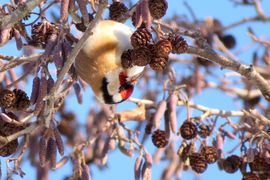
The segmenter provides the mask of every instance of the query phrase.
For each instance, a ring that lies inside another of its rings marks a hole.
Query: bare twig
[[[38,5],[45,0],[29,0],[31,1],[27,1],[25,4],[18,6],[18,8],[11,13],[12,14],[0,18],[0,29],[4,29],[13,27],[16,23],[17,23],[28,14]]]
[[[212,50],[207,49],[203,49],[190,46],[189,45],[187,52],[187,53],[196,55],[214,62],[222,66],[222,68],[227,68],[239,73],[240,74],[248,79],[253,81],[257,86],[260,90],[267,101],[270,101],[270,86],[268,82],[250,65],[241,64],[241,63],[235,60],[227,58],[223,56],[218,54]]]
[[[4,59],[9,61],[9,62],[4,64],[0,64],[0,72],[3,72],[9,69],[16,67],[16,66],[29,63],[34,62],[40,58],[42,56],[39,54],[37,55],[28,56],[24,57],[25,56],[21,57],[5,56],[0,56],[0,59]]]

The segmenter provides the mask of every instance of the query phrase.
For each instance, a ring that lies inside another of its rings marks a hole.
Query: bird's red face
[[[120,85],[119,92],[123,100],[122,101],[126,100],[127,99],[131,96],[132,93],[134,88],[133,83],[134,82],[128,82],[127,79],[128,78],[125,72],[121,72],[119,75],[119,79]]]
[[[130,97],[133,92],[134,88],[134,86],[139,78],[141,77],[144,70],[144,67],[138,67],[134,66],[134,67],[127,69],[120,69],[112,71],[105,75],[103,79],[101,89],[102,93],[102,97],[100,98],[104,103],[109,104],[116,104],[124,101]]]
[[[121,71],[118,76],[114,76],[111,74],[105,77],[103,80],[101,89],[103,93],[103,99],[104,103],[109,104],[116,104],[122,102],[130,97],[133,91],[134,87],[134,82],[132,82],[128,81],[128,77],[125,71]]]

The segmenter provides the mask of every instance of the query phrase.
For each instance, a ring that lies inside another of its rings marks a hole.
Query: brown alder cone
[[[161,130],[157,129],[159,130],[154,131],[152,137],[152,141],[155,146],[159,148],[163,148],[169,143],[167,133],[165,131]]]
[[[164,70],[167,66],[168,62],[168,57],[154,57],[150,62],[149,64],[151,68],[155,71],[160,71]]]
[[[170,41],[166,39],[162,39],[158,41],[155,45],[155,56],[160,57],[166,58],[172,50],[172,45]]]
[[[133,65],[131,55],[133,50],[131,49],[127,49],[129,50],[124,51],[121,56],[121,64],[123,68],[131,68]]]
[[[151,52],[147,47],[143,46],[142,46],[140,47],[139,47],[135,49],[131,52],[131,59],[133,64],[139,66],[145,66],[150,63],[151,59]]]
[[[14,104],[16,100],[16,96],[15,93],[7,89],[2,89],[4,90],[0,90],[0,107],[5,108],[9,108]]]
[[[185,53],[187,51],[188,45],[187,43],[182,36],[175,34],[170,34],[168,38],[169,42],[170,41],[172,45],[172,53],[177,54]]]
[[[16,97],[16,99],[13,105],[11,106],[17,110],[23,110],[27,109],[30,105],[30,101],[28,96],[27,95],[23,90],[18,89],[14,89],[13,91]]]
[[[202,173],[206,170],[208,166],[204,156],[198,153],[193,153],[189,156],[190,160],[190,165],[193,171],[197,172],[198,173]]]
[[[258,174],[260,180],[269,180],[270,179],[270,175],[269,172],[263,172],[265,173]]]
[[[207,163],[211,164],[217,161],[218,155],[217,149],[214,147],[209,146],[205,146],[201,149],[200,153],[204,156]]]
[[[183,138],[189,140],[195,138],[197,134],[197,129],[196,125],[192,122],[188,121],[185,121],[180,128],[179,131],[182,137]]]
[[[138,28],[132,35],[130,38],[131,40],[131,45],[135,48],[142,46],[147,46],[150,42],[152,39],[152,37],[151,33],[146,29],[148,28]]]
[[[235,47],[236,43],[235,37],[231,35],[223,35],[225,36],[221,36],[220,39],[222,41],[226,48],[231,49]]]
[[[263,172],[270,171],[270,164],[267,162],[266,162],[265,158],[258,156],[260,155],[255,155],[254,159],[255,160],[248,165],[250,165],[250,169],[254,172],[257,172],[261,171]]]
[[[109,15],[110,19],[116,21],[120,21],[122,17],[124,17],[127,12],[128,12],[128,8],[126,7],[124,3],[120,2],[116,2],[116,1],[112,3],[109,8]]]
[[[149,0],[148,2],[149,8],[151,15],[154,19],[159,19],[165,15],[168,8],[168,4],[166,0]]]
[[[201,138],[205,138],[209,136],[211,134],[211,130],[209,126],[207,125],[202,124],[202,126],[201,124],[198,128],[198,133]]]
[[[222,162],[222,166],[223,170],[227,172],[228,173],[235,173],[239,168],[241,164],[241,158],[236,155],[232,155],[228,157]]]
[[[32,27],[31,36],[32,40],[31,40],[30,44],[35,45],[40,45],[44,46],[47,42],[49,38],[52,34],[56,34],[60,31],[59,30],[54,24],[44,20],[44,21],[38,23],[33,25]]]
[[[0,148],[0,156],[5,157],[6,157],[16,152],[17,148],[19,144],[18,145],[18,140],[16,139],[10,142],[4,146]]]
[[[251,172],[246,172],[248,173],[244,173],[242,179],[243,180],[261,180],[259,178],[255,173]]]

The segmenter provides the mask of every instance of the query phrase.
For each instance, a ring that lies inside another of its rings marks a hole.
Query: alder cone
[[[247,172],[249,173],[244,173],[242,179],[243,180],[260,180],[258,176],[252,172]]]
[[[265,158],[261,157],[258,155],[257,154],[254,158],[254,161],[249,164],[250,165],[250,169],[254,172],[258,172],[261,171],[263,172],[270,171],[270,164],[265,161]]]
[[[137,48],[143,46],[147,46],[150,42],[152,38],[152,37],[151,33],[146,29],[148,28],[138,28],[132,35],[130,39],[131,39],[131,45],[135,48]]]
[[[228,157],[222,162],[222,166],[224,170],[228,173],[235,173],[239,168],[241,164],[241,158],[235,155],[232,155]]]
[[[4,146],[0,148],[0,156],[5,157],[6,157],[16,152],[17,148],[19,144],[18,145],[18,140],[16,139],[10,142]]]
[[[224,35],[226,36],[221,36],[220,39],[226,47],[226,48],[230,49],[234,48],[236,44],[236,40],[235,40],[234,36],[230,35]]]
[[[12,107],[16,109],[17,110],[22,110],[26,109],[30,106],[30,102],[29,98],[26,93],[22,90],[18,89],[14,89],[13,91],[16,97],[15,103],[14,103]]]
[[[154,132],[152,136],[152,141],[155,146],[159,148],[161,148],[165,147],[168,143],[169,142],[168,139],[166,132],[162,130],[158,130],[154,131]]]
[[[205,158],[206,162],[209,164],[211,164],[217,161],[218,155],[217,149],[214,147],[209,146],[205,146],[201,149],[201,153]]]
[[[131,49],[127,49],[129,50],[124,51],[121,56],[121,64],[123,68],[131,68],[133,66],[132,59],[131,55],[133,50]]]
[[[31,33],[32,34],[31,36],[32,40],[31,40],[30,44],[37,45],[45,45],[52,34],[58,33],[59,31],[59,29],[54,24],[47,21],[42,21],[44,22],[38,22],[38,23],[33,25]]]
[[[201,125],[200,124],[198,133],[201,138],[205,138],[209,136],[211,134],[211,130],[209,126],[207,125],[203,125],[205,124]]]
[[[135,49],[131,52],[131,59],[133,64],[139,66],[145,66],[150,63],[151,59],[151,51],[146,47],[143,46],[139,47]]]
[[[179,130],[182,137],[183,138],[189,140],[195,138],[197,134],[197,129],[196,125],[192,122],[188,121],[185,121],[182,125]]]
[[[270,178],[270,173],[269,172],[265,172],[263,173],[257,175],[259,175],[259,179],[262,180],[269,180]]]
[[[160,71],[164,70],[167,66],[168,61],[168,57],[154,57],[150,62],[149,64],[151,68],[155,71]]]
[[[161,39],[163,40],[159,40],[155,45],[155,56],[160,57],[164,57],[164,58],[168,57],[169,54],[172,50],[172,45],[170,41],[166,39]]]
[[[126,7],[124,3],[120,2],[114,2],[110,5],[109,10],[109,16],[111,20],[118,21],[122,18],[120,17],[124,17],[124,15],[128,12],[128,8]]]
[[[165,15],[168,8],[168,4],[166,0],[149,0],[148,3],[149,8],[151,16],[155,19],[159,19]]]
[[[0,91],[0,107],[5,108],[9,108],[15,103],[16,99],[15,93],[7,89],[4,89]]]
[[[187,51],[188,45],[187,43],[182,36],[173,34],[170,34],[168,40],[171,41],[172,47],[172,53],[177,54],[185,53]]]
[[[194,171],[200,174],[201,173],[202,173],[206,170],[208,166],[204,156],[199,153],[193,153],[189,156],[190,160],[190,165],[193,171]]]

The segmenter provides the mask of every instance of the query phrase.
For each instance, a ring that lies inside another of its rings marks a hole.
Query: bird
[[[87,40],[75,59],[75,69],[78,76],[90,85],[97,99],[101,102],[107,104],[115,104],[120,103],[128,99],[131,95],[133,93],[134,87],[138,80],[142,75],[145,68],[144,66],[133,66],[129,68],[124,68],[121,64],[121,56],[124,51],[132,48],[130,38],[133,32],[133,30],[128,26],[122,23],[111,20],[100,20],[92,30],[92,35]]]

